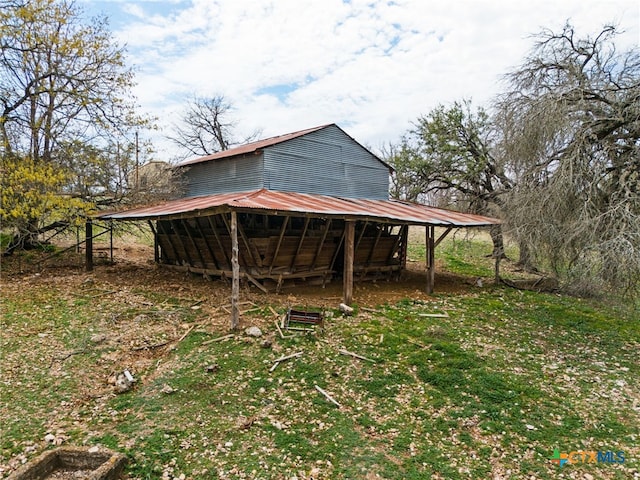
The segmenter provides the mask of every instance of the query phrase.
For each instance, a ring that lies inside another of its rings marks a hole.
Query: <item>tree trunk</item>
[[[492,225],[490,228],[490,234],[492,239],[493,245],[492,258],[507,259],[504,249],[504,242],[502,229],[501,225]]]
[[[528,272],[537,272],[537,270],[533,264],[533,261],[531,255],[531,251],[528,244],[521,240],[519,243],[519,259],[517,265],[524,270]]]

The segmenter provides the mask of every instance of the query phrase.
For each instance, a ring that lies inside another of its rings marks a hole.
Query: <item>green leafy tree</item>
[[[503,195],[514,185],[506,172],[502,158],[494,154],[496,131],[488,114],[480,108],[473,112],[470,101],[456,102],[450,107],[440,106],[418,119],[414,128],[406,135],[390,161],[396,170],[396,176],[403,181],[396,187],[396,194],[404,191],[416,199],[419,194],[429,194],[435,192],[446,192],[456,203],[458,207],[477,214],[499,215],[504,202]],[[491,230],[494,246],[493,256],[500,257],[504,255],[503,241],[500,226]]]
[[[132,129],[147,125],[147,120],[137,115],[131,89],[133,85],[133,71],[126,66],[124,49],[112,38],[105,18],[96,18],[86,22],[80,9],[72,2],[65,0],[0,0],[0,151],[5,171],[22,171],[15,162],[25,162],[31,173],[50,171],[55,181],[40,183],[35,191],[50,199],[42,202],[42,206],[71,202],[70,208],[80,199],[93,203],[92,189],[86,189],[79,195],[74,195],[78,179],[93,176],[90,183],[101,175],[103,185],[112,171],[111,159],[100,151]],[[3,208],[2,227],[25,236],[24,225],[29,225],[28,231],[33,238],[45,217],[55,222],[54,213],[63,211],[53,207],[49,215],[28,216],[33,209],[12,207],[11,212],[22,212],[25,218],[7,215]],[[13,205],[21,196],[11,199],[5,196],[5,200]],[[50,195],[61,195],[53,204]]]

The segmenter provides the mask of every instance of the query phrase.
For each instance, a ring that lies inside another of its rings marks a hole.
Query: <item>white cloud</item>
[[[375,148],[389,141],[396,141],[417,117],[441,103],[447,103],[464,98],[472,98],[477,105],[485,104],[500,90],[499,77],[521,62],[533,43],[531,36],[545,27],[557,30],[569,19],[580,34],[593,34],[608,22],[619,22],[628,32],[620,38],[620,47],[640,44],[640,4],[635,0],[580,0],[515,2],[510,0],[350,0],[252,0],[112,2],[85,0],[85,7],[106,10],[114,16],[118,37],[128,44],[132,60],[139,68],[137,93],[141,104],[168,124],[178,117],[185,100],[193,95],[206,96],[223,95],[231,103],[242,134],[261,129],[268,136],[335,121],[359,141]],[[291,85],[289,94],[275,95],[276,86]]]

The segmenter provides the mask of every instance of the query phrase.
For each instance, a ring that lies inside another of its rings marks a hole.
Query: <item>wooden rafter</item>
[[[163,221],[159,219],[157,223],[158,231],[159,232],[167,238],[168,243],[173,251],[175,261],[179,260],[179,257],[177,249],[174,244],[171,237],[171,234],[166,231],[163,225],[164,225]]]
[[[310,270],[314,270],[317,264],[317,260],[324,245],[327,236],[331,226],[332,220],[333,219],[327,219],[326,222],[320,242],[316,251],[312,265],[310,269]]]
[[[377,247],[383,231],[383,228],[379,227],[377,235],[375,240],[368,254],[368,256],[365,265],[367,267],[370,265],[372,257]]]
[[[174,231],[178,234],[176,234],[177,239],[180,243],[185,255],[188,264],[192,266],[195,266],[194,262],[189,254],[188,249],[186,245],[183,240],[182,235],[180,235],[179,230],[174,224],[175,220],[169,220],[172,226]]]
[[[290,217],[286,216],[283,222],[278,240],[273,256],[271,260],[271,265],[269,265],[269,274],[271,274],[273,266],[276,261],[281,245],[283,239],[286,232],[286,228],[288,224],[289,218]]]
[[[262,262],[260,258],[256,258],[256,257],[249,241],[245,233],[241,222],[238,222],[237,228],[246,250],[251,258],[251,265],[262,266]],[[245,260],[245,265],[247,265],[246,258]]]
[[[300,237],[297,248],[290,265],[290,269],[293,273],[295,270],[295,265],[301,250],[310,221],[310,217],[306,217],[302,233]]]
[[[181,219],[181,222],[191,243],[192,244],[197,255],[201,263],[202,267],[206,267],[206,263],[202,254],[201,250],[195,240],[192,234],[191,229],[188,223],[185,219]]]
[[[360,233],[357,241],[355,244],[355,251],[357,251],[363,238],[367,227],[369,222],[367,221],[369,220],[365,220],[364,224]]]
[[[403,229],[407,227],[405,226],[400,226],[400,230],[399,231],[392,249],[389,252],[386,262],[388,264],[390,263],[393,257],[398,250],[399,245],[400,246],[403,239]]]
[[[205,234],[200,224],[200,219],[196,216],[195,221],[197,230],[204,242],[208,252],[209,253],[216,268],[219,269],[220,267],[217,261],[213,250],[208,240],[210,237]],[[207,266],[204,263],[203,266]]]
[[[332,259],[331,263],[329,267],[329,271],[334,269],[335,262],[336,262],[339,255],[340,249],[342,247],[345,237],[345,231],[343,230],[335,252]]]
[[[231,266],[231,260],[227,253],[226,249],[225,249],[218,232],[214,220],[214,216],[208,216],[207,218],[210,226],[213,232],[215,238],[218,244],[218,246],[224,257],[228,266]]]

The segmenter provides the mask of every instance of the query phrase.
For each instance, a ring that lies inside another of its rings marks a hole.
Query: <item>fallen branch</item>
[[[341,408],[341,404],[339,403],[330,395],[327,392],[317,385],[315,385],[316,390],[322,394],[326,399],[335,405],[339,408]]]
[[[298,352],[293,354],[281,357],[275,360],[273,365],[270,369],[269,372],[273,372],[281,362],[303,355],[303,352]]]
[[[165,342],[164,342],[152,345],[146,345],[132,348],[131,351],[135,351],[150,350],[163,347],[169,344],[171,342],[167,341]]]
[[[50,366],[50,368],[54,364],[56,360],[60,362],[64,362],[64,361],[72,356],[84,353],[88,352],[87,351],[87,349],[80,349],[71,352],[61,357],[52,359]]]
[[[412,344],[416,345],[424,349],[426,349],[430,348],[430,347],[412,339],[408,338],[407,341],[408,342]]]
[[[339,353],[343,355],[351,356],[355,358],[375,363],[375,360],[362,356],[344,349],[339,349]]]
[[[202,343],[203,346],[206,345],[216,342],[225,340],[231,338],[235,336],[234,334],[229,334],[227,335],[209,340]]]
[[[296,353],[284,356],[281,357],[273,361],[276,362],[280,362],[288,360],[292,358],[298,357],[303,355],[304,352],[301,351]]]
[[[419,313],[418,316],[420,317],[439,318],[447,318],[450,316],[446,312],[442,314],[435,314]]]

